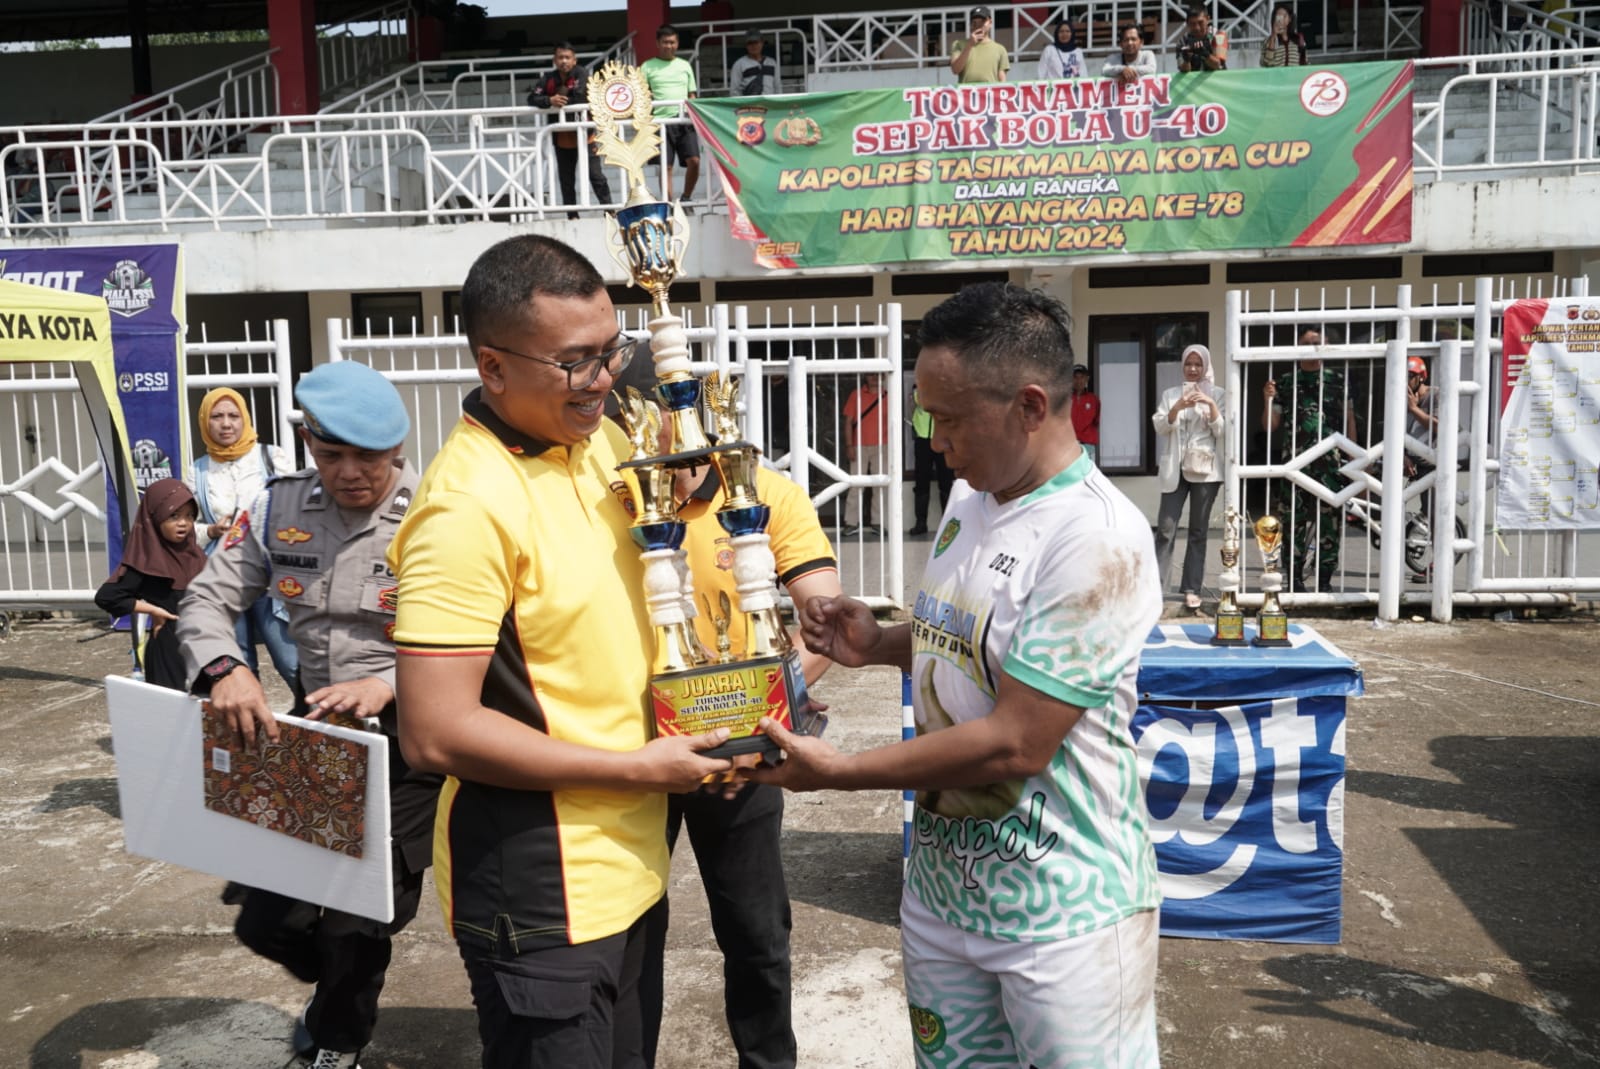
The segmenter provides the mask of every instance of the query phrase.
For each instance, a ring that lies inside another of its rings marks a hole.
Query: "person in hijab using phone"
[[[1152,421],[1162,447],[1159,469],[1161,496],[1158,514],[1156,541],[1157,573],[1164,588],[1178,524],[1187,497],[1189,508],[1188,540],[1180,588],[1188,610],[1199,610],[1206,563],[1207,536],[1210,516],[1221,481],[1222,395],[1215,384],[1210,354],[1205,345],[1194,344],[1185,348],[1182,359],[1183,382],[1164,391]]]

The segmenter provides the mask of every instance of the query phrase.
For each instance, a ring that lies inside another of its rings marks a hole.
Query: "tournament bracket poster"
[[[0,277],[11,281],[103,297],[110,311],[117,389],[125,416],[132,461],[139,493],[159,478],[181,478],[188,451],[188,430],[182,419],[184,309],[180,245],[79,246],[22,248],[0,251]],[[108,564],[113,570],[121,560],[123,520],[108,474],[107,513]]]
[[[1503,317],[1501,411],[1495,520],[1497,528],[1508,530],[1576,530],[1600,528],[1600,373],[1600,302],[1590,297],[1555,300],[1520,300],[1508,306]]]
[[[917,261],[1057,260],[1071,256],[1225,249],[1381,245],[1410,241],[1412,208],[1412,63],[1381,62],[1152,76],[1129,83],[1108,79],[925,87],[689,101],[690,111],[727,195],[734,236],[754,243],[756,262],[777,269]]]

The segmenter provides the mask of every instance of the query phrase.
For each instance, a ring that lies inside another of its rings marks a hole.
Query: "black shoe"
[[[925,536],[929,534],[929,529],[925,526],[921,525],[917,525],[907,531],[908,537],[912,537]]]

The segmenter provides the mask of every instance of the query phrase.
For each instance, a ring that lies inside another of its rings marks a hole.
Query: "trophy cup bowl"
[[[1279,565],[1281,560],[1283,531],[1281,523],[1275,516],[1268,514],[1261,517],[1254,523],[1254,532],[1258,548],[1262,555],[1264,568],[1262,576],[1263,601],[1257,616],[1257,632],[1252,644],[1264,647],[1286,647],[1291,645],[1288,635],[1288,620],[1277,596],[1283,584]]]

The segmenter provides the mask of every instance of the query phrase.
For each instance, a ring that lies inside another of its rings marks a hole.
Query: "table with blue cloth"
[[[1309,626],[1290,625],[1291,647],[1213,647],[1209,623],[1159,624],[1147,639],[1138,676],[1139,706],[1132,724],[1164,897],[1160,927],[1162,935],[1335,944],[1340,940],[1346,698],[1363,693],[1360,667]]]

